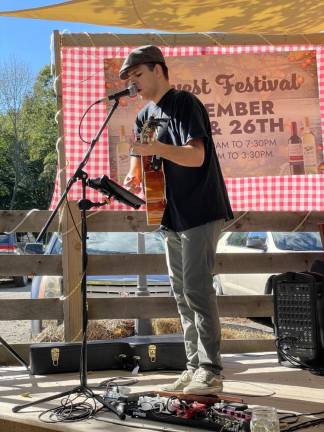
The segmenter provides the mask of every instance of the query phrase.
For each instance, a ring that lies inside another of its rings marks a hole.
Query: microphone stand
[[[37,242],[42,240],[50,225],[52,221],[56,215],[59,209],[66,198],[69,191],[73,185],[78,179],[82,179],[82,170],[85,166],[89,159],[92,151],[108,123],[114,112],[117,108],[119,104],[119,99],[116,99],[112,107],[102,125],[95,138],[91,142],[90,146],[79,166],[72,177],[70,179],[56,207],[48,219],[43,228],[36,239],[36,243]]]
[[[62,398],[71,394],[82,394],[88,397],[94,398],[124,421],[125,417],[124,408],[123,404],[118,404],[104,400],[101,396],[94,393],[87,384],[87,337],[86,333],[88,320],[87,301],[87,263],[88,257],[86,248],[87,238],[87,232],[86,211],[95,206],[100,206],[100,203],[93,203],[86,199],[87,173],[82,170],[89,159],[91,153],[113,113],[116,109],[119,103],[118,97],[114,103],[104,122],[96,136],[91,142],[89,149],[74,174],[70,179],[64,192],[59,202],[37,238],[37,241],[41,240],[67,195],[72,186],[77,180],[81,180],[82,184],[82,199],[78,203],[81,213],[81,230],[82,252],[82,268],[83,274],[81,283],[82,297],[82,322],[83,338],[81,348],[80,371],[80,384],[70,390],[52,395],[36,401],[16,406],[12,408],[12,412],[18,412],[25,408],[41,403],[50,401],[58,398]]]
[[[18,362],[25,367],[27,371],[29,371],[29,367],[27,363],[12,347],[0,336],[0,343],[11,353],[13,357],[15,357]]]

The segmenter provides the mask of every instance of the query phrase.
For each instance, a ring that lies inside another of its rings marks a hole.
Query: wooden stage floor
[[[71,423],[59,423],[51,424],[45,423],[38,418],[41,411],[60,405],[60,399],[56,399],[46,403],[37,404],[18,413],[11,412],[14,406],[34,401],[56,393],[68,390],[79,384],[79,374],[61,374],[42,376],[30,376],[23,367],[8,367],[2,366],[0,370],[0,431],[11,432],[39,432],[51,430],[77,432],[88,431],[133,432],[141,430],[152,431],[162,430],[167,431],[199,431],[200,429],[127,417],[125,421],[121,421],[116,415],[103,410],[98,413],[94,419]],[[279,366],[276,353],[248,353],[246,354],[227,354],[222,356],[224,367],[224,393],[241,397],[249,406],[258,405],[267,405],[275,407],[280,411],[288,412],[306,413],[324,411],[324,376],[316,376],[307,371]],[[177,376],[176,372],[140,372],[137,377],[138,382],[130,387],[132,392],[158,391],[159,385],[171,382]],[[88,372],[88,386],[95,386],[108,378],[120,376],[133,378],[129,372],[121,371],[101,371],[99,372]],[[302,429],[299,431],[324,432],[324,424]],[[103,391],[93,390],[101,395]]]

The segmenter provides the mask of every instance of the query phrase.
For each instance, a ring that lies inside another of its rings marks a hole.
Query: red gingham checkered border
[[[105,85],[103,63],[104,58],[123,58],[135,47],[63,47],[61,51],[62,59],[62,68],[61,75],[63,92],[64,130],[65,156],[67,164],[66,171],[67,178],[71,177],[86,151],[88,146],[80,141],[78,134],[79,122],[86,108],[96,100],[105,97]],[[324,175],[319,175],[300,176],[227,178],[226,182],[233,210],[238,211],[299,211],[324,210]],[[318,76],[322,134],[324,130],[324,46],[303,45],[289,46],[235,46],[221,47],[217,46],[197,47],[161,47],[165,56],[193,56],[250,53],[265,53],[316,49],[317,54]],[[109,175],[108,140],[107,130],[105,130],[95,148],[85,169],[91,178],[105,174]],[[105,103],[94,106],[91,112],[83,123],[82,135],[88,142],[95,136],[107,113]],[[81,185],[77,182],[70,191],[69,199],[78,200],[81,196]],[[89,190],[87,196],[91,201],[102,201],[102,196],[93,190]],[[55,206],[59,198],[59,185],[57,180],[51,208]],[[118,203],[112,203],[108,209],[113,210],[129,210],[129,208]]]

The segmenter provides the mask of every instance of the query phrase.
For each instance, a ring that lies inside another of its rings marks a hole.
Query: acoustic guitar
[[[160,225],[166,204],[165,191],[165,181],[162,164],[162,160],[157,156],[142,156],[142,179],[146,200],[146,205],[147,225]],[[148,143],[155,138],[158,126],[160,126],[162,121],[168,121],[165,119],[161,119],[151,116],[143,126],[139,139],[141,143]]]

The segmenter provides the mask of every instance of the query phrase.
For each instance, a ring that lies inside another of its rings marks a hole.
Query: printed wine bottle
[[[297,135],[297,123],[292,121],[291,126],[291,136],[288,141],[288,157],[290,168],[291,174],[295,175],[300,174],[304,174],[304,166],[303,153],[302,142],[301,138]]]
[[[309,121],[308,117],[305,117],[304,128],[302,136],[302,144],[303,150],[304,166],[305,174],[317,174],[318,170],[318,162],[316,142],[315,137],[310,128]]]

